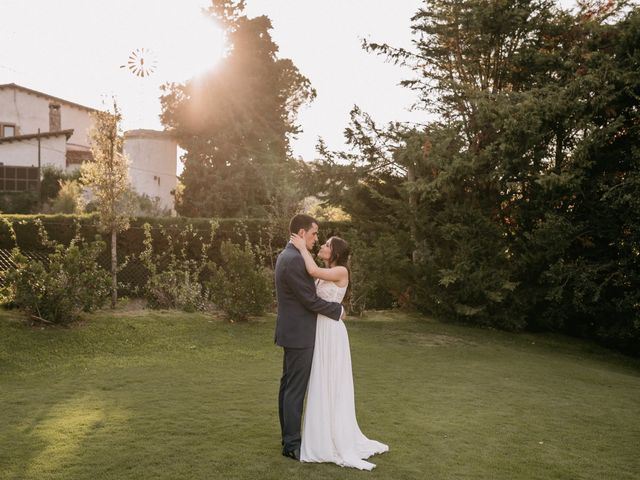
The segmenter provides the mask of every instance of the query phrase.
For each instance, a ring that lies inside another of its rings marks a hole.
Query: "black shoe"
[[[298,461],[300,460],[300,448],[296,448],[292,450],[288,450],[284,449],[282,450],[282,454],[283,456],[291,458]]]

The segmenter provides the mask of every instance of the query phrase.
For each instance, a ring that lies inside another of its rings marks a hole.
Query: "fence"
[[[140,261],[136,258],[132,258],[118,274],[119,288],[120,293],[125,294],[133,293],[147,282],[148,275],[148,271]],[[5,286],[5,272],[15,269],[16,265],[12,259],[12,249],[0,248],[0,286]],[[48,261],[47,251],[21,250],[21,253],[31,260],[38,261],[45,263]],[[111,267],[111,259],[109,253],[106,252],[98,258],[98,264],[109,271]]]
[[[190,228],[206,241],[210,231],[210,219],[178,218],[136,218],[132,219],[128,230],[119,234],[117,246],[119,266],[128,258],[126,265],[118,274],[119,289],[122,294],[130,294],[145,285],[148,278],[148,270],[137,257],[144,248],[143,224],[150,223],[155,252],[166,251],[168,244],[162,232],[165,231],[174,236]],[[52,240],[68,245],[75,233],[75,222],[79,222],[82,238],[91,239],[98,233],[95,216],[82,216],[64,215],[42,216],[3,215],[14,228],[21,253],[35,260],[47,262],[47,251],[43,249],[34,220],[39,218]],[[236,243],[242,243],[247,239],[262,252],[263,261],[269,266],[273,268],[275,258],[286,242],[286,229],[273,233],[273,226],[264,219],[217,219],[218,225],[213,243],[208,252],[209,259],[217,263],[219,259],[219,245],[224,240],[230,240]],[[0,284],[2,284],[2,272],[16,267],[11,260],[11,249],[15,243],[11,238],[10,230],[0,222]],[[348,222],[323,222],[323,238],[352,228]],[[202,242],[195,240],[185,246],[185,253],[189,259],[200,260]],[[99,264],[108,271],[111,267],[110,246],[110,235],[103,235],[103,239],[106,243],[106,249],[98,260]]]

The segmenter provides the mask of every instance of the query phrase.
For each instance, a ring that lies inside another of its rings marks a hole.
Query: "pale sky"
[[[159,119],[159,85],[171,81],[181,82],[213,66],[223,53],[223,34],[199,12],[210,3],[204,0],[0,0],[0,36],[3,46],[0,55],[0,83],[15,83],[81,104],[98,108],[115,95],[123,113],[124,130],[141,128],[162,129]],[[300,112],[299,121],[304,131],[292,144],[294,155],[309,160],[316,157],[315,148],[318,137],[323,137],[331,149],[344,148],[342,133],[348,122],[348,113],[355,103],[379,121],[424,121],[424,113],[407,111],[414,99],[413,93],[397,84],[412,73],[361,50],[361,38],[406,47],[410,46],[410,18],[423,2],[416,0],[247,0],[247,16],[268,15],[273,23],[272,37],[279,46],[281,58],[290,58],[318,91],[318,99]],[[140,79],[119,66],[126,64],[130,53],[139,48],[151,49],[158,68],[149,78]]]

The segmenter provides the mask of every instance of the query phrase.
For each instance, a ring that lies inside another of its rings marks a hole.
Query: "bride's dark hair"
[[[335,261],[335,266],[342,266],[347,268],[349,284],[348,284],[344,299],[346,305],[349,305],[351,289],[349,260],[350,252],[350,248],[347,242],[343,239],[334,235],[329,240],[331,255],[329,259],[329,265],[333,265]]]
[[[329,261],[329,264],[333,264],[335,262],[336,265],[343,266],[348,269],[348,262],[350,253],[350,249],[348,243],[344,239],[334,236],[329,239],[331,254]]]

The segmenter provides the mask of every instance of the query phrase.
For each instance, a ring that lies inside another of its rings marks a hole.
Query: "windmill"
[[[137,48],[131,52],[128,58],[127,64],[119,66],[122,68],[126,68],[134,75],[141,78],[148,77],[154,73],[157,67],[157,61],[152,51],[146,48]]]
[[[155,73],[158,63],[154,52],[147,48],[136,48],[130,52],[128,59],[126,64],[120,66],[121,69],[126,69],[130,74],[134,76],[136,80],[138,93],[137,98],[139,103],[138,108],[137,120],[138,126],[142,121],[142,112],[144,109],[145,96],[144,91],[146,86],[147,91],[150,86],[148,82],[149,78]]]

